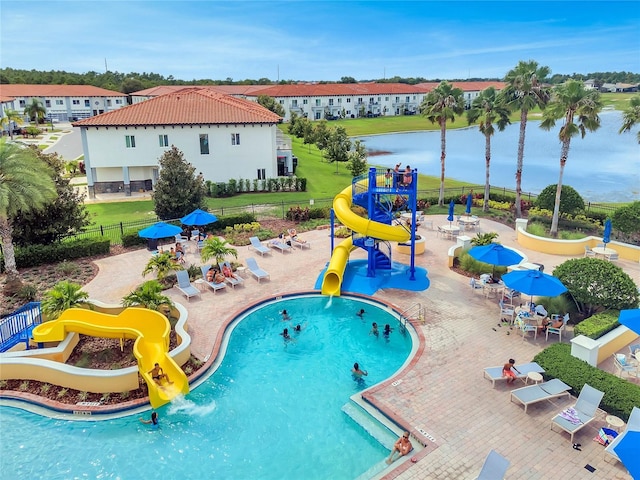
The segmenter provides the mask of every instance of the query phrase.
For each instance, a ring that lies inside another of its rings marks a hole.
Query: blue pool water
[[[214,374],[184,399],[159,410],[160,426],[156,431],[138,422],[137,416],[99,422],[71,422],[46,418],[9,407],[0,407],[0,477],[4,479],[27,478],[65,479],[80,478],[124,479],[159,478],[291,479],[355,478],[383,459],[389,451],[340,410],[352,395],[391,376],[407,361],[412,348],[411,336],[402,333],[396,320],[382,308],[343,297],[330,300],[319,296],[305,296],[265,304],[250,313],[236,325],[231,335],[224,359]],[[363,383],[356,382],[349,371],[356,360],[369,374]],[[280,334],[286,326],[291,331],[298,322],[304,328],[299,334],[293,333],[294,340],[286,343]],[[390,323],[394,330],[387,340],[382,334],[384,323]],[[369,334],[373,320],[381,326],[379,337]],[[279,311],[287,309],[293,321],[282,322]],[[366,310],[363,321],[354,314],[361,308]]]

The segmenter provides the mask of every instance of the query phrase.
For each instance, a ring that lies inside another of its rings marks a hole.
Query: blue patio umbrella
[[[472,206],[472,194],[471,192],[467,195],[466,204],[466,208],[465,213],[468,215],[470,215]]]
[[[637,454],[640,452],[640,431],[630,431],[625,432],[623,439],[613,449],[629,472],[634,479],[640,479],[640,455]]]
[[[162,222],[157,223],[139,231],[138,234],[140,237],[152,239],[158,239],[172,237],[182,232],[182,230],[180,227]]]
[[[567,289],[560,280],[553,276],[536,270],[521,270],[519,271],[513,271],[502,276],[502,281],[507,287],[525,294],[532,295],[554,297],[564,293]]]
[[[454,219],[454,211],[455,205],[454,200],[451,200],[449,207],[447,220],[451,223]]]
[[[185,216],[180,219],[182,224],[190,226],[201,226],[210,224],[215,222],[219,219],[214,215],[201,209],[197,209]]]
[[[492,243],[490,244],[471,248],[468,252],[470,256],[477,260],[488,264],[500,266],[507,266],[517,264],[521,262],[523,258],[520,254],[513,250],[505,247],[498,243]]]
[[[612,228],[611,221],[612,220],[608,219],[605,221],[603,237],[603,243],[605,244],[605,248],[607,243],[610,243],[611,230]]]
[[[618,322],[633,331],[640,335],[640,309],[629,309],[620,311]]]

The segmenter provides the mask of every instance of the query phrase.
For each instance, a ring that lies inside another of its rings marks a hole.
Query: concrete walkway
[[[497,326],[499,312],[496,299],[489,299],[469,288],[468,279],[447,269],[447,250],[454,242],[437,237],[435,231],[419,228],[427,240],[426,253],[416,258],[416,264],[428,269],[431,286],[425,293],[391,290],[379,291],[374,296],[403,310],[418,302],[427,308],[426,323],[418,326],[425,340],[424,351],[398,376],[370,390],[369,397],[385,414],[427,444],[426,451],[415,464],[410,462],[399,465],[387,478],[412,479],[475,479],[489,450],[493,448],[511,461],[507,479],[631,479],[621,463],[611,464],[604,461],[603,447],[592,440],[601,426],[605,426],[605,413],[599,410],[597,420],[576,435],[575,441],[582,444],[582,451],[573,450],[567,434],[550,430],[551,417],[574,403],[574,398],[564,398],[530,406],[526,415],[521,406],[510,402],[509,387],[501,383],[494,388],[483,377],[483,367],[502,365],[510,356],[519,363],[532,361],[534,355],[547,346],[543,335],[535,341],[507,328]],[[189,331],[193,339],[192,353],[202,359],[208,359],[225,325],[243,308],[259,300],[294,291],[312,290],[319,273],[329,259],[330,243],[327,229],[304,233],[304,238],[312,243],[312,249],[285,254],[275,251],[263,257],[245,247],[237,247],[240,261],[250,256],[256,258],[260,266],[271,274],[271,280],[259,284],[252,278],[246,278],[245,286],[214,293],[209,290],[188,302],[176,289],[165,292],[175,301],[184,304],[189,312]],[[122,297],[145,280],[140,274],[149,259],[149,251],[141,250],[99,260],[100,274],[84,288],[92,298],[105,302],[120,303]],[[498,241],[522,251],[531,262],[542,263],[547,273],[570,257],[539,254],[517,246],[514,230],[504,225],[482,219],[482,231],[499,233]],[[624,261],[617,262],[636,280],[640,275],[640,264]],[[193,253],[187,253],[187,263],[199,264],[199,258]],[[435,225],[447,223],[444,216],[432,216]],[[393,260],[408,263],[408,257],[397,253]],[[597,469],[592,475],[583,468],[588,463]],[[421,435],[420,429],[435,439],[435,443]],[[355,251],[353,258],[364,258],[364,252]],[[572,338],[571,330],[564,340]]]

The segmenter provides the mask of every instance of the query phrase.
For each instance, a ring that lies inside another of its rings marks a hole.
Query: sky
[[[559,74],[623,71],[640,73],[640,10],[637,1],[516,1],[339,1],[149,1],[62,1],[0,0],[0,66],[19,69],[56,70],[79,73],[110,70],[123,73],[152,72],[178,79],[249,79],[337,81],[345,75],[360,80],[398,76],[437,79],[501,78],[521,60],[533,60]]]

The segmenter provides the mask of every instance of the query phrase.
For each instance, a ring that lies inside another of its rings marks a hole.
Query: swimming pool
[[[408,360],[412,347],[411,335],[402,333],[397,321],[385,308],[344,297],[330,299],[314,295],[290,298],[263,304],[247,313],[235,326],[229,338],[226,354],[217,370],[185,399],[159,410],[161,424],[159,430],[152,430],[131,416],[102,422],[72,422],[48,419],[12,408],[0,408],[2,478],[116,478],[120,479],[169,478],[290,479],[355,478],[383,459],[389,451],[342,411],[350,396],[391,376]],[[363,382],[355,381],[349,371],[356,360],[369,374]],[[380,324],[380,335],[369,335],[373,320]],[[387,340],[381,332],[386,322],[394,329]],[[286,342],[280,334],[286,326],[294,339]],[[280,312],[287,309],[292,321],[282,321]],[[354,314],[361,308],[367,310],[362,320]],[[300,333],[291,332],[298,322],[303,327]]]

